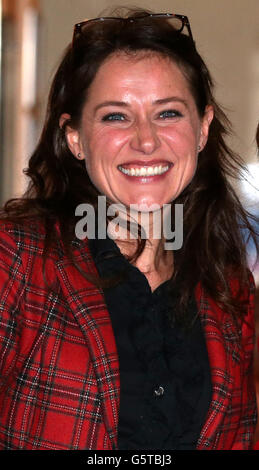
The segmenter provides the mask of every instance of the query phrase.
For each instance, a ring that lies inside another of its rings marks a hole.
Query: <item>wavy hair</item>
[[[49,247],[55,239],[54,220],[59,222],[64,245],[69,255],[76,222],[75,209],[82,202],[92,203],[96,208],[98,192],[91,182],[84,163],[73,156],[68,147],[65,132],[67,126],[79,128],[83,106],[86,101],[88,90],[99,68],[109,55],[121,51],[135,55],[141,51],[153,52],[168,58],[179,66],[187,81],[196,104],[199,115],[203,116],[207,105],[212,105],[214,109],[214,118],[211,124],[207,144],[200,153],[196,173],[191,182],[172,204],[172,212],[175,203],[184,205],[184,240],[183,247],[174,253],[174,271],[172,282],[180,279],[182,285],[179,297],[179,311],[182,315],[195,286],[200,281],[207,294],[227,312],[237,318],[242,316],[244,312],[241,298],[243,289],[247,286],[249,275],[246,256],[246,242],[241,229],[246,229],[257,246],[257,235],[246,211],[242,206],[229,181],[229,177],[238,178],[245,166],[239,156],[230,150],[225,141],[225,137],[230,131],[230,124],[226,116],[213,97],[213,82],[210,74],[193,41],[185,34],[176,32],[170,22],[164,19],[156,21],[148,17],[144,20],[132,22],[109,21],[105,22],[92,22],[87,29],[87,34],[80,35],[76,40],[74,47],[70,44],[67,48],[54,78],[49,97],[45,124],[38,144],[29,161],[28,167],[25,172],[30,179],[28,188],[22,198],[12,199],[5,203],[2,216],[17,221],[35,217],[44,222],[46,230],[44,257],[48,256]],[[133,18],[150,12],[142,10],[124,9],[123,13],[116,11],[113,15]],[[240,288],[238,294],[234,295],[230,285],[230,278],[238,279]],[[60,117],[64,112],[71,116],[60,129],[59,123]],[[142,239],[139,243],[135,258],[145,247]]]

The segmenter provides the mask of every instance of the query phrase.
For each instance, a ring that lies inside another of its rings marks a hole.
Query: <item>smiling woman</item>
[[[243,163],[226,145],[224,136],[229,127],[227,119],[213,98],[213,86],[209,71],[196,49],[187,16],[171,14],[155,14],[140,10],[128,10],[126,16],[98,18],[75,25],[74,36],[64,55],[53,81],[45,124],[38,146],[31,157],[26,172],[31,181],[23,198],[7,201],[2,211],[0,239],[0,346],[0,449],[71,449],[155,449],[164,450],[207,449],[251,449],[256,421],[256,403],[252,372],[254,327],[254,283],[246,261],[246,247],[240,228],[245,227],[256,242],[256,233],[226,177],[236,176]],[[156,215],[162,211],[165,226],[180,204],[183,209],[183,245],[179,250],[166,249],[168,236],[154,237]],[[108,226],[111,216],[98,210],[100,198],[105,198],[109,210],[113,204],[123,208],[124,236],[109,237]],[[94,219],[94,237],[85,239],[75,237],[78,210],[85,203]],[[132,237],[131,218],[133,216],[138,237]],[[142,227],[150,229],[147,240],[143,235]],[[105,221],[105,237],[99,231]]]
[[[179,67],[170,60],[156,53],[141,52],[134,55],[121,52],[109,56],[98,72],[88,91],[88,97],[82,112],[81,127],[77,129],[67,126],[66,133],[69,148],[75,156],[80,152],[80,158],[85,158],[87,171],[92,182],[101,194],[105,194],[110,201],[122,203],[128,207],[132,204],[145,205],[149,207],[153,204],[157,204],[161,207],[165,204],[176,199],[190,182],[194,175],[197,166],[198,148],[202,149],[206,144],[210,123],[213,117],[213,106],[207,106],[204,115],[200,117],[193,97],[190,91],[187,80]],[[64,120],[71,116],[64,114]]]

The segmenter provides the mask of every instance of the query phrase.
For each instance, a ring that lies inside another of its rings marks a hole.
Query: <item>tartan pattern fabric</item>
[[[0,225],[0,431],[0,450],[51,450],[116,449],[120,383],[119,378],[119,365],[114,335],[102,291],[85,278],[81,272],[69,261],[64,252],[58,225],[55,226],[60,236],[60,242],[49,254],[46,264],[46,280],[42,274],[43,258],[44,231],[39,224],[16,225],[2,221]],[[253,315],[254,311],[254,283],[251,275],[251,286],[244,295],[244,303],[247,313],[240,332],[231,321],[230,317],[208,298],[198,283],[196,291],[196,299],[205,335],[210,363],[213,389],[212,401],[196,449],[226,450],[251,448],[256,420],[256,403],[252,372],[252,359],[254,343]],[[86,242],[75,239],[72,243],[74,257],[82,272],[93,274],[97,273]]]

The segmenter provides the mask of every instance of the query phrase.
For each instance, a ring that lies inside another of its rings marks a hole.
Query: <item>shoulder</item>
[[[44,250],[46,238],[46,230],[42,221],[29,219],[18,222],[12,222],[4,219],[0,219],[0,264],[11,265],[16,261],[24,268],[24,272],[31,270],[32,266],[41,265],[43,261]],[[60,243],[55,242],[47,254],[48,260],[55,260],[62,256],[63,251]]]
[[[26,284],[29,277],[32,277],[32,273],[38,270],[40,273],[40,269],[42,262],[45,237],[43,227],[38,222],[30,220],[15,223],[4,219],[0,219],[0,278],[3,284],[7,275],[9,282],[12,278],[16,284],[20,279],[20,283]]]
[[[63,239],[62,233],[59,222],[55,219],[51,225],[52,233],[52,238],[48,240],[49,231],[42,220],[38,219],[29,219],[18,222],[13,222],[4,219],[0,219],[0,262],[5,256],[8,258],[21,257],[23,264],[35,263],[37,259],[39,264],[42,264],[44,258],[49,263],[55,263],[63,260],[70,264],[70,258],[67,259],[67,251]],[[81,241],[75,237],[71,241],[69,246],[70,250],[70,255],[76,259],[83,257],[91,258],[90,250],[87,239]]]
[[[254,323],[255,305],[255,284],[254,277],[251,271],[247,268],[247,279],[245,283],[241,285],[239,279],[232,278],[229,282],[232,293],[232,295],[238,299],[242,308],[244,312],[243,319],[243,329]]]
[[[0,219],[0,235],[1,239],[7,238],[9,237],[18,242],[29,239],[36,240],[41,241],[39,240],[44,240],[45,236],[44,224],[40,221],[35,221],[31,219],[25,220],[20,221],[22,222],[14,222],[4,219]]]
[[[249,364],[253,355],[255,339],[255,283],[253,275],[251,271],[247,269],[247,282],[241,285],[238,279],[233,278],[230,282],[230,286],[232,291],[232,295],[237,298],[241,309],[243,313],[242,318],[233,319],[232,323],[232,327],[229,327],[230,323],[229,318],[225,316],[225,319],[223,327],[227,332],[232,331],[232,337],[235,338],[234,331],[237,332],[236,340],[240,338],[244,355],[244,360]]]
[[[25,219],[19,222],[14,222],[0,218],[0,248],[4,248],[7,243],[17,247],[15,248],[21,252],[27,252],[41,254],[43,253],[44,247],[46,240],[46,234],[47,234],[45,225],[43,221],[39,219]],[[57,222],[54,222],[54,231],[57,235],[56,240],[60,239],[58,232],[58,226]],[[52,252],[61,248],[61,243],[56,243],[56,246],[52,247]]]
[[[242,327],[243,337],[248,339],[248,345],[246,341],[246,346],[252,350],[254,346],[255,336],[255,283],[253,275],[250,271],[249,274],[249,281],[246,289],[244,293],[244,302],[245,314],[243,323]]]
[[[220,329],[226,337],[228,337],[233,341],[240,342],[241,338],[246,341],[246,338],[249,338],[249,342],[253,342],[254,338],[255,322],[255,284],[253,274],[248,269],[246,280],[242,283],[237,276],[232,275],[226,277],[232,298],[238,305],[240,314],[239,315],[232,313],[225,307],[217,302],[206,292],[201,283],[199,283],[196,289],[196,297],[205,326],[208,325],[214,325],[216,329]]]

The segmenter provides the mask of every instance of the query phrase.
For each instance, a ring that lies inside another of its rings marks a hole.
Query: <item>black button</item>
[[[164,388],[161,386],[159,386],[159,388],[155,390],[154,389],[154,394],[156,397],[160,397],[164,395]]]

